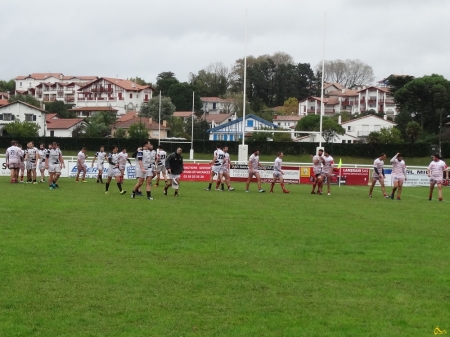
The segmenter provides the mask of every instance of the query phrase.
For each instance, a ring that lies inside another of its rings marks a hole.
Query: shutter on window
[[[12,114],[11,116],[11,120],[15,120],[15,115]]]
[[[0,120],[3,120],[3,114],[0,114]]]
[[[36,115],[33,115],[33,121],[36,121]]]

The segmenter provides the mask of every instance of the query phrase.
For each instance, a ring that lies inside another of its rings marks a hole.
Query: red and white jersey
[[[372,176],[373,177],[378,178],[379,176],[383,176],[382,172],[383,170],[384,164],[384,162],[385,161],[378,158],[374,161],[373,168],[374,166],[374,170]],[[379,174],[376,173],[375,168],[377,169]]]
[[[10,146],[6,151],[6,157],[8,162],[11,163],[18,163],[21,161],[22,151],[19,147],[15,146]]]
[[[274,172],[279,173],[281,173],[282,169],[282,159],[277,157],[274,162]]]
[[[396,157],[398,156],[394,156],[391,160],[390,162],[392,163],[392,175],[395,177],[405,177],[406,173],[406,165],[404,161],[402,160],[398,160]]]
[[[252,154],[249,158],[249,170],[254,170],[252,171],[258,170],[259,162],[259,156],[254,154]]]
[[[443,172],[447,171],[449,169],[448,168],[445,162],[441,160],[437,161],[432,161],[429,166],[428,169],[430,173],[430,177],[436,179],[442,179],[443,177]]]
[[[324,162],[323,168],[323,172],[327,174],[331,174],[333,170],[334,166],[334,160],[332,156],[327,156],[329,157],[324,156],[325,164]]]
[[[230,157],[229,153],[224,153],[224,157],[223,166],[224,169],[229,170],[231,165],[230,161]]]
[[[323,157],[318,155],[315,155],[313,158],[313,170],[315,174],[320,174],[322,173],[322,169]]]
[[[223,164],[224,159],[225,157],[225,153],[220,149],[216,149],[218,150],[214,151],[214,156],[215,160],[213,165],[216,166],[222,166]]]
[[[127,160],[128,158],[128,154],[126,153],[120,152],[118,155],[118,161],[119,167],[125,167],[126,165]]]
[[[77,158],[78,160],[78,164],[80,165],[84,165],[85,163],[86,157],[85,152],[84,154],[81,150],[78,154]]]

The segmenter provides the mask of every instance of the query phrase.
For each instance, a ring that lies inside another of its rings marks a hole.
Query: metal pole
[[[159,113],[158,130],[158,146],[160,145],[160,141],[161,137],[160,133],[161,131],[161,92],[160,90],[159,99]]]
[[[245,45],[244,66],[244,81],[243,86],[244,84],[243,91],[243,111],[242,130],[242,145],[246,144],[245,143],[245,125],[246,105],[246,88],[247,60],[247,11],[246,9],[245,29]]]
[[[324,72],[325,52],[325,46],[326,26],[326,13],[325,11],[324,18],[324,29],[323,50],[323,54],[322,69],[322,73],[321,94],[321,99],[320,120],[319,141],[319,147],[322,147],[322,127],[324,108]]]
[[[193,147],[194,133],[194,111],[195,97],[195,93],[193,90],[192,101],[192,107],[191,124],[191,142],[190,159],[193,160],[194,158],[194,151]]]
[[[439,156],[442,156],[441,149],[441,137],[442,121],[442,110],[444,109],[440,109],[440,114],[439,131]]]

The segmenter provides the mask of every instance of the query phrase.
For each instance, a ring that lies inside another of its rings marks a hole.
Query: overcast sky
[[[359,59],[372,67],[377,81],[392,74],[408,74],[418,77],[434,73],[441,74],[450,80],[450,61],[449,24],[450,0],[379,0],[375,1],[337,0],[304,1],[300,0],[158,0],[82,0],[74,1],[50,0],[1,1],[2,17],[0,21],[0,79],[6,80],[35,72],[54,72],[66,75],[92,75],[124,78],[138,76],[154,83],[158,74],[164,71],[173,71],[180,81],[187,81],[190,72],[196,73],[212,63],[221,62],[230,67],[245,54],[245,21],[247,9],[247,55],[257,56],[281,51],[290,54],[296,63],[310,63],[313,69],[323,58],[324,17],[326,11],[326,44],[325,59]]]

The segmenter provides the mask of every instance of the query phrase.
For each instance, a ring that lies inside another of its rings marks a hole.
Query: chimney
[[[342,124],[341,121],[341,115],[339,115],[338,118],[338,123],[339,125]]]
[[[162,123],[163,127],[166,127],[167,125],[167,124],[166,120],[163,120]]]
[[[153,122],[152,118],[150,116],[149,121],[150,126]]]
[[[277,119],[277,115],[276,112],[273,116],[273,120],[276,120]]]

